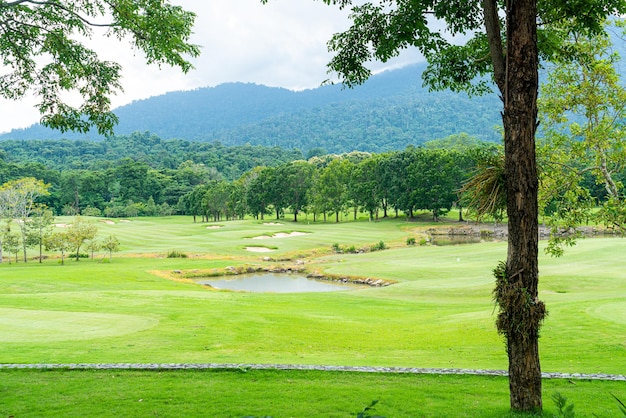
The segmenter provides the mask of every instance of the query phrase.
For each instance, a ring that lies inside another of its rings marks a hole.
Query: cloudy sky
[[[344,30],[349,24],[348,11],[341,11],[335,6],[328,6],[319,0],[272,0],[266,5],[261,5],[259,0],[171,0],[196,13],[197,18],[192,41],[202,46],[202,55],[192,62],[196,68],[185,76],[178,70],[166,67],[146,66],[141,53],[134,54],[129,45],[100,37],[93,38],[94,46],[104,58],[118,61],[124,66],[123,79],[124,92],[113,99],[114,108],[136,100],[177,90],[185,90],[216,85],[226,82],[241,81],[281,87],[297,90],[316,87],[327,78],[326,65],[331,57],[326,48],[326,43],[334,33]],[[32,98],[18,102],[0,101],[2,116],[0,120],[0,132],[32,125],[40,120]],[[374,70],[400,66],[420,60],[418,53],[407,53],[385,66],[377,65]]]

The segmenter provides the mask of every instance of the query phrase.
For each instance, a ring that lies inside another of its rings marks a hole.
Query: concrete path
[[[509,372],[502,370],[459,369],[443,368],[415,368],[393,367],[343,366],[331,366],[284,364],[233,364],[203,363],[190,364],[184,363],[114,363],[110,364],[88,363],[72,363],[70,364],[0,364],[0,370],[13,369],[33,369],[90,370],[207,370],[211,369],[232,370],[306,370],[344,372],[379,373],[428,374],[451,375],[507,376]],[[596,374],[570,373],[544,372],[541,376],[545,379],[554,379],[626,381],[626,375]]]

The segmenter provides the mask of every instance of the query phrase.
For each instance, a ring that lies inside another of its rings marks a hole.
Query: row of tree
[[[260,167],[272,167],[285,166],[305,158],[300,151],[247,146],[230,148],[215,144],[197,144],[184,141],[164,141],[148,133],[137,133],[127,137],[111,137],[101,143],[60,141],[0,141],[0,184],[30,176],[39,179],[49,186],[47,194],[41,196],[38,201],[45,204],[57,215],[86,215],[115,217],[158,216],[190,212],[186,206],[178,206],[182,196],[189,194],[198,186],[216,183],[242,181],[258,172]],[[452,147],[462,153],[485,144],[465,134],[461,134],[427,143],[428,148]],[[355,163],[373,154],[360,152],[351,152],[344,157]],[[320,163],[314,159],[327,153],[322,149],[313,149],[306,157],[317,167]],[[179,161],[186,156],[192,159]]]
[[[279,219],[287,209],[293,214],[295,222],[302,213],[312,214],[316,220],[318,216],[334,215],[337,222],[341,213],[360,210],[368,213],[371,219],[377,218],[380,210],[385,218],[390,211],[406,213],[411,218],[418,209],[431,211],[435,219],[456,205],[461,205],[462,198],[460,191],[463,183],[471,174],[480,155],[497,152],[496,147],[488,148],[476,148],[463,152],[440,149],[408,148],[403,151],[378,154],[356,153],[318,157],[305,161],[295,161],[275,167],[259,167],[246,173],[236,181],[215,180],[199,185],[182,197],[178,207],[182,213],[213,220],[240,218],[249,215],[262,218],[272,212]]]
[[[3,250],[15,256],[15,261],[19,261],[19,253],[22,252],[24,262],[28,261],[27,254],[27,248],[37,248],[39,252],[39,261],[42,261],[44,248],[48,251],[60,251],[63,264],[66,252],[73,251],[77,261],[81,255],[80,250],[86,244],[92,253],[100,249],[106,250],[111,258],[112,253],[119,249],[120,241],[114,236],[109,236],[101,242],[96,240],[97,228],[93,223],[87,222],[78,216],[63,232],[53,232],[54,215],[51,210],[36,200],[49,194],[47,185],[42,181],[32,178],[24,178],[8,182],[0,186],[0,219],[7,220],[4,226],[0,231],[0,263],[3,263]],[[16,225],[17,232],[11,229]]]

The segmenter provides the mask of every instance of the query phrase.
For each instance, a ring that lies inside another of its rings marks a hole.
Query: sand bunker
[[[261,253],[266,252],[270,252],[275,251],[271,249],[266,247],[245,247],[245,250],[252,252],[257,252]]]
[[[268,223],[264,223],[264,225],[273,226],[280,226],[284,224],[274,222],[270,222]]]
[[[59,223],[58,224],[54,224],[54,226],[60,228],[65,228],[69,226],[67,224]]]
[[[106,224],[113,225],[115,224],[115,222],[110,220],[102,220],[102,222]]]
[[[296,236],[308,235],[307,233],[294,231],[295,232],[287,233],[277,233],[271,236],[265,235],[254,237],[251,239],[259,239],[280,238],[284,238]]]
[[[123,219],[118,222],[129,223],[132,221],[125,219]]]
[[[298,236],[307,235],[306,233],[300,232],[294,231],[296,232],[286,233],[278,233],[273,235],[272,237],[275,238],[285,238],[294,236]]]
[[[206,229],[219,229],[224,227],[220,225],[210,225],[212,226],[207,226]]]

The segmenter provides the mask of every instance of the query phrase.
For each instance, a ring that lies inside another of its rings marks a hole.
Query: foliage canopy
[[[192,66],[186,57],[199,55],[199,47],[188,42],[195,15],[165,1],[143,0],[83,0],[79,1],[57,0],[44,1],[24,0],[4,1],[0,2],[0,57],[4,66],[0,78],[0,97],[18,101],[30,91],[41,100],[37,106],[42,116],[42,125],[63,130],[87,131],[94,125],[100,133],[110,133],[117,119],[110,111],[110,97],[121,90],[120,78],[121,66],[117,63],[100,59],[95,50],[85,43],[102,29],[107,37],[129,40],[134,47],[144,53],[148,63],[165,64],[179,67],[186,73]],[[72,105],[68,99],[69,93],[80,97],[80,104]]]

